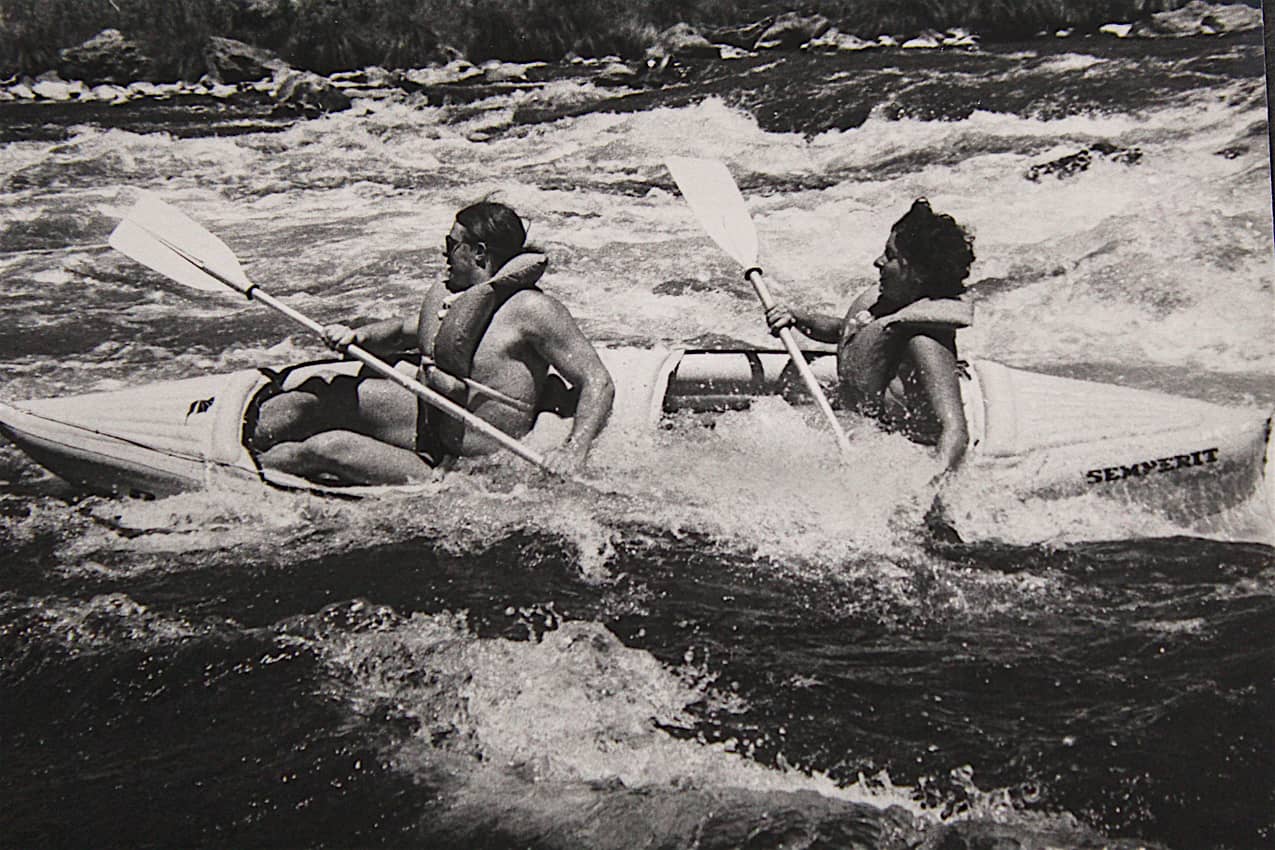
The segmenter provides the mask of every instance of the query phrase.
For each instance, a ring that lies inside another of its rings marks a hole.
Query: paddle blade
[[[746,268],[757,266],[758,246],[756,231],[738,187],[724,164],[716,160],[670,157],[666,164],[682,194],[708,234],[724,251]]]
[[[183,285],[206,291],[223,291],[226,286],[245,294],[252,286],[234,253],[218,238],[180,211],[152,195],[144,194],[134,206],[130,208],[110,236],[109,244],[134,260]]]

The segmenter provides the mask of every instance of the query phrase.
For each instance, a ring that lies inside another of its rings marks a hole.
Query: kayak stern
[[[213,477],[223,481],[260,481],[256,463],[240,442],[246,402],[265,379],[257,370],[179,380],[129,389],[67,397],[0,403],[0,432],[42,466],[81,489],[98,494],[152,498],[209,487]]]

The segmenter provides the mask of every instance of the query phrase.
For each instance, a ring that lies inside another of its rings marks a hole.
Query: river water
[[[1270,538],[1204,539],[1169,518],[1081,503],[997,511],[977,543],[939,543],[920,529],[917,492],[932,470],[925,450],[863,427],[848,473],[819,425],[776,400],[704,428],[604,435],[590,474],[615,488],[600,496],[553,485],[514,462],[484,461],[421,494],[354,503],[273,491],[246,498],[202,492],[148,502],[78,497],[7,444],[0,448],[0,833],[6,846],[713,847],[1050,846],[1270,847],[1275,841],[1275,561]],[[591,65],[531,69],[538,82],[446,99],[430,91],[360,99],[349,112],[309,119],[272,116],[256,101],[214,109],[192,100],[136,108],[5,106],[0,149],[1,394],[7,400],[85,392],[322,355],[322,346],[263,307],[171,285],[104,247],[116,219],[142,189],[155,191],[221,236],[261,286],[317,320],[356,323],[405,311],[443,265],[442,240],[458,207],[489,195],[522,211],[552,264],[543,286],[570,306],[589,337],[608,346],[771,345],[748,283],[701,231],[662,165],[671,154],[725,159],[748,197],[773,289],[785,299],[840,310],[867,284],[890,225],[921,194],[975,232],[977,324],[960,335],[961,352],[1039,371],[1155,389],[1261,411],[1275,407],[1271,189],[1261,39],[1252,37],[1131,44],[1105,39],[1029,43],[963,53],[762,56],[690,68],[657,92],[602,88]]]

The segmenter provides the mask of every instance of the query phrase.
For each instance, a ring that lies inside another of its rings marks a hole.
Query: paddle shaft
[[[243,293],[250,299],[254,299],[272,308],[322,336],[325,328],[254,285]],[[402,374],[357,345],[348,345],[344,350],[347,354],[410,390],[416,392],[412,387],[402,383],[398,378],[405,378]],[[516,399],[471,379],[462,379],[469,389],[524,412],[532,412],[534,408],[521,400]],[[393,378],[381,368],[388,368],[393,374]],[[526,458],[532,462],[539,464],[537,460]],[[524,449],[521,443],[514,443]]]
[[[446,397],[398,371],[371,353],[356,345],[349,345],[344,349],[347,355],[357,360],[380,375],[412,393],[431,405],[459,419],[523,459],[543,469],[549,469],[543,456]],[[245,287],[228,279],[178,246],[159,237],[166,246],[179,253],[205,273],[244,295],[278,312],[322,337],[324,326],[277,299],[254,284]]]
[[[790,327],[784,327],[779,330],[778,334],[785,347],[794,366],[820,410],[831,426],[843,458],[850,452],[850,446],[847,436],[835,416],[830,404],[799,347]],[[765,310],[769,310],[775,303],[765,283],[761,270],[755,266],[746,270],[745,277],[752,285]]]
[[[683,195],[709,236],[728,254],[743,266],[745,278],[752,284],[764,308],[768,311],[775,303],[764,282],[761,269],[757,267],[758,247],[756,229],[737,185],[724,164],[720,161],[670,157],[666,164]],[[778,331],[793,364],[833,431],[843,461],[848,458],[849,442],[824,393],[814,376],[790,329],[784,328]]]

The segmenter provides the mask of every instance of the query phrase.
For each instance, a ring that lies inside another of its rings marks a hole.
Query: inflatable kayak
[[[961,383],[971,443],[965,471],[1024,497],[1064,498],[1089,494],[1151,506],[1171,517],[1205,518],[1252,499],[1263,500],[1274,515],[1275,491],[1269,459],[1270,415],[1159,393],[1033,373],[986,361],[974,361]],[[294,387],[313,374],[358,371],[355,362],[319,361],[277,370],[247,370],[92,394],[0,404],[0,431],[38,463],[86,491],[156,497],[192,489],[272,486],[353,495],[384,488],[331,487],[262,468],[244,441],[255,407],[273,381]],[[612,423],[657,427],[662,419],[680,414],[746,409],[757,397],[785,392],[787,355],[779,350],[656,350],[616,348],[601,351],[618,387]],[[812,368],[822,381],[835,381],[834,358],[825,352],[811,352]],[[539,424],[526,441],[534,444],[541,429],[561,431],[562,420]]]

